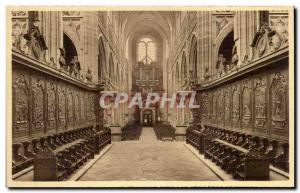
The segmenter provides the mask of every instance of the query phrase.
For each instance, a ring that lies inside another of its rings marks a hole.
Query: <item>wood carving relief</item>
[[[39,132],[37,133],[44,132],[45,125],[44,112],[45,97],[43,96],[45,95],[44,88],[44,83],[45,83],[42,77],[37,76],[33,76],[35,77],[32,77],[32,84],[33,102],[33,125],[34,132]]]
[[[212,94],[211,97],[210,110],[211,108],[210,113],[210,117],[213,121],[215,119],[216,115],[216,98],[214,94]]]
[[[255,78],[254,85],[254,126],[257,128],[265,128],[266,120],[266,80],[265,76],[263,76],[256,79]]]
[[[227,125],[231,123],[231,105],[230,107],[231,103],[231,93],[230,89],[226,89],[225,91],[224,98],[224,104],[225,108],[224,112],[225,116],[224,115],[225,120],[225,124]]]
[[[218,95],[217,108],[217,113],[218,111],[217,115],[217,119],[219,122],[223,122],[223,116],[224,108],[223,95],[223,91],[221,90]]]
[[[233,124],[238,124],[240,120],[240,91],[238,85],[236,85],[233,87],[232,98],[232,120]]]
[[[94,121],[95,119],[95,97],[94,95],[89,93],[88,95],[87,106],[87,117],[88,121]]]
[[[287,85],[287,81],[284,73],[280,72],[276,72],[271,75],[271,121],[272,129],[283,129],[286,127],[287,121],[287,105],[288,107],[287,98],[287,92],[288,94]]]
[[[77,94],[75,96],[74,102],[74,106],[75,110],[74,108],[75,113],[74,116],[75,114],[75,118],[74,121],[75,119],[75,124],[80,124],[81,114],[81,109],[80,111],[81,105],[81,101],[79,92],[77,92]]]
[[[63,128],[64,129],[66,125],[66,92],[64,87],[61,83],[61,85],[59,85],[58,94],[58,119],[60,128]]]
[[[82,126],[93,124],[96,120],[95,107],[95,98],[96,94],[95,91],[90,91],[83,88],[77,87],[62,80],[58,80],[50,75],[41,73],[35,71],[30,73],[24,68],[15,68],[13,63],[12,83],[13,101],[12,99],[13,113],[13,138],[14,142],[22,142],[25,140],[58,132],[68,129],[76,129]],[[86,122],[86,112],[88,112],[89,120],[91,122]]]
[[[251,82],[248,80],[243,83],[242,94],[242,125],[245,127],[250,127],[251,125],[251,91]]]
[[[86,100],[82,100],[80,104],[81,104],[81,109],[80,107],[81,111],[80,110],[81,114],[80,112],[81,121],[84,122],[86,119]],[[82,98],[85,99],[85,97],[84,93],[80,93]]]
[[[55,129],[56,125],[56,86],[54,82],[50,81],[47,84],[47,114],[48,112],[47,119],[47,127],[51,129]]]
[[[13,75],[13,119],[14,117],[13,124],[13,134],[15,135],[19,135],[24,132],[29,132],[29,110],[30,106],[29,99],[29,93],[28,78],[29,77],[24,74],[19,72],[14,72]]]
[[[241,129],[256,133],[256,134],[265,136],[270,135],[274,138],[282,140],[287,140],[288,134],[287,130],[288,128],[288,80],[287,69],[281,68],[277,68],[271,71],[266,71],[261,73],[254,77],[248,77],[225,86],[216,88],[212,91],[202,91],[202,117],[205,121],[206,124],[216,125],[222,127],[224,123],[226,126],[233,127],[236,129]],[[206,111],[206,106],[209,107]]]
[[[201,102],[202,108],[202,113],[203,119],[207,119],[209,114],[209,97],[207,93],[204,93],[202,96],[202,104]]]
[[[67,107],[68,111],[67,109],[68,121],[68,125],[69,127],[74,125],[74,108],[73,93],[72,88],[68,88],[67,103]]]

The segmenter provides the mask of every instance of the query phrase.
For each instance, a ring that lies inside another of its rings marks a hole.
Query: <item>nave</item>
[[[290,82],[289,35],[289,14],[287,10],[251,11],[224,10],[216,11],[57,11],[53,12],[41,11],[19,11],[11,13],[12,29],[12,104],[11,141],[8,145],[11,149],[8,167],[14,181],[61,181],[176,180],[212,181],[219,180],[253,180],[258,181],[291,180],[293,175],[293,159],[294,143],[290,140],[294,134],[290,120],[290,103],[292,99]],[[178,108],[180,101],[179,96],[190,92],[189,97],[195,96],[195,107]],[[119,104],[122,94],[131,100],[140,95],[140,101],[126,100]],[[108,104],[101,106],[101,98],[107,93],[111,94],[105,99]],[[159,99],[146,104],[154,92]],[[171,104],[161,105],[167,100]]]
[[[141,180],[152,181],[177,181],[181,180],[186,181],[215,181],[220,180],[216,175],[185,147],[184,143],[180,142],[165,142],[157,140],[154,131],[152,127],[143,127],[139,141],[125,141],[114,143],[108,153],[106,154],[91,167],[79,180],[84,181],[137,181]]]

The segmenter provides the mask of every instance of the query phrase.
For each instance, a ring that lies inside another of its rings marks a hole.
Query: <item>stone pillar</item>
[[[44,36],[48,49],[46,52],[46,61],[50,63],[50,58],[53,57],[55,63],[57,68],[59,68],[58,60],[60,55],[59,48],[62,47],[63,43],[63,36],[62,17],[61,12],[55,11],[51,11],[47,12],[40,12],[42,13],[41,22],[41,30]],[[54,67],[56,66],[51,66]]]
[[[237,53],[239,58],[238,65],[239,66],[243,64],[247,59],[251,53],[250,49],[250,45],[252,41],[257,30],[257,12],[253,11],[238,11],[235,13],[234,20],[234,38],[237,48]]]
[[[97,83],[98,81],[98,35],[97,22],[98,22],[97,18],[97,13],[95,12],[84,12],[84,22],[82,22],[83,28],[84,28],[83,45],[83,55],[83,61],[80,63],[84,63],[87,65],[86,66],[83,71],[84,75],[86,73],[88,68],[91,70],[92,76],[92,82]]]

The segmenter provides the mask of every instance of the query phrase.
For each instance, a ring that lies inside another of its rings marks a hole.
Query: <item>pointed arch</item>
[[[78,56],[78,52],[76,46],[70,37],[65,33],[63,33],[63,45],[65,52],[65,59],[67,64],[69,64],[73,58],[74,56]]]
[[[180,83],[180,75],[179,68],[179,64],[177,61],[176,66],[176,76],[175,74],[176,78],[176,83]]]
[[[191,41],[190,50],[189,60],[190,66],[190,70],[193,74],[193,77],[196,78],[197,76],[197,72],[198,74],[197,69],[197,39],[195,35],[194,34]]]
[[[114,63],[112,53],[110,53],[109,60],[109,68],[108,66],[109,70],[108,69],[109,72],[109,77],[111,80],[114,73]]]
[[[77,33],[72,28],[68,26],[64,26],[63,31],[64,35],[70,39],[77,51],[77,53],[79,60],[81,60],[80,45],[80,40]],[[65,38],[64,36],[63,41]]]
[[[108,72],[107,66],[106,63],[106,55],[103,39],[101,35],[98,40],[98,77],[99,79],[104,76],[104,74]]]
[[[181,63],[181,76],[182,76],[181,80],[185,80],[184,79],[187,75],[187,70],[186,55],[184,51],[183,51]]]

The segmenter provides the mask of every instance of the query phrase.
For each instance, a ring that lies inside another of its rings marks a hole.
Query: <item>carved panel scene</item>
[[[208,108],[208,112],[202,110],[202,117],[206,117],[206,114],[215,115],[208,118],[201,119],[203,123],[219,126],[223,126],[224,122],[226,127],[227,126],[250,133],[255,133],[259,135],[269,136],[271,135],[275,138],[287,140],[286,130],[288,127],[287,123],[288,117],[288,113],[287,104],[288,100],[286,69],[279,70],[258,74],[257,76],[240,80],[228,85],[231,89],[226,88],[226,89],[221,88],[210,92],[208,92],[211,100],[210,108]],[[202,96],[207,96],[205,91]],[[225,95],[221,95],[223,91]],[[217,93],[216,97],[213,96]]]
[[[88,108],[89,114],[84,110],[85,108],[83,95],[88,95],[91,99],[95,97],[96,93],[82,89],[80,89],[67,83],[45,75],[40,73],[30,73],[26,70],[21,68],[17,68],[13,72],[13,113],[14,117],[13,124],[14,141],[22,141],[48,134],[60,132],[62,131],[75,129],[81,125],[86,125],[95,124],[96,120],[94,108],[90,101]],[[85,122],[85,116],[89,117],[88,122]]]

